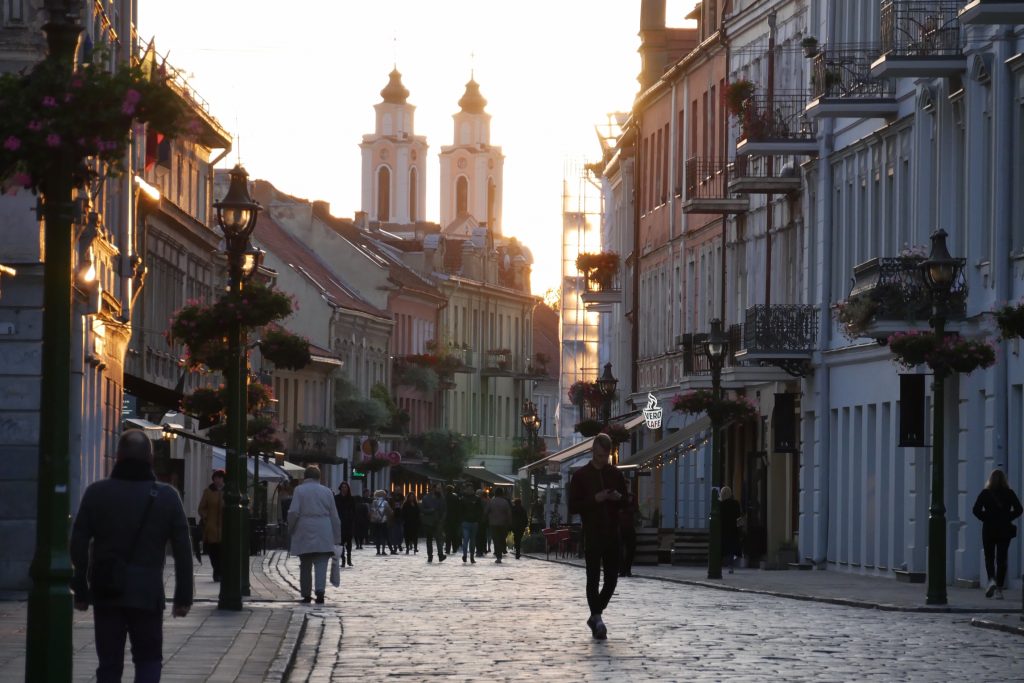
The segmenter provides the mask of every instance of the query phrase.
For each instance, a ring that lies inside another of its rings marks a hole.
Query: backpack
[[[387,521],[391,515],[391,509],[389,504],[386,499],[378,498],[371,504],[369,514],[371,523],[383,523]]]

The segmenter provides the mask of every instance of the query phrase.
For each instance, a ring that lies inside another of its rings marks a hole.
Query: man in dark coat
[[[592,460],[573,474],[569,488],[569,502],[570,514],[580,514],[583,528],[587,582],[586,593],[591,615],[587,622],[595,639],[604,640],[607,636],[607,629],[601,617],[614,592],[617,582],[620,553],[619,511],[627,492],[626,481],[620,471],[608,461],[613,442],[606,434],[599,434],[593,439]],[[602,567],[604,572],[604,586],[599,590]]]
[[[162,665],[162,626],[165,603],[163,575],[166,543],[171,542],[175,565],[175,588],[172,612],[174,617],[186,617],[193,600],[193,577],[188,524],[179,494],[172,486],[156,482],[152,467],[153,457],[151,443],[142,430],[127,430],[118,441],[115,465],[109,478],[91,484],[84,493],[72,532],[70,549],[74,572],[72,582],[75,609],[85,611],[92,603],[94,611],[95,644],[99,661],[97,681],[120,681],[123,669],[125,637],[130,637],[137,681],[159,681]]]
[[[447,485],[445,489],[445,503],[446,515],[444,520],[445,540],[445,555],[457,552],[460,546],[462,533],[461,502],[459,496],[456,494],[454,485]]]

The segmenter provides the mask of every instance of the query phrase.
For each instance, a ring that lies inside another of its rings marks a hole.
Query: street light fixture
[[[929,537],[926,604],[947,605],[946,572],[946,518],[944,500],[944,385],[949,370],[940,366],[934,370],[933,389],[931,499],[928,532]],[[931,250],[928,258],[920,264],[923,277],[930,290],[932,305],[932,315],[931,322],[937,342],[945,337],[945,326],[949,303],[953,288],[959,279],[965,264],[965,259],[952,258],[946,243],[947,233],[940,229],[931,234]]]
[[[219,609],[242,610],[242,594],[248,594],[248,553],[244,551],[248,543],[248,489],[246,456],[247,392],[248,374],[242,328],[236,318],[228,321],[228,362],[225,372],[227,403],[226,481],[224,495],[223,539],[225,559],[218,602]],[[216,220],[224,234],[228,261],[230,296],[239,298],[247,279],[258,267],[258,257],[246,258],[253,253],[249,241],[261,206],[250,198],[248,187],[248,174],[237,164],[230,172],[230,184],[226,196],[214,205]]]
[[[720,411],[716,407],[709,411],[712,433],[712,477],[711,500],[709,523],[708,579],[721,579],[721,524],[719,491],[722,484],[721,421]],[[709,362],[711,371],[713,399],[716,404],[721,398],[721,373],[728,348],[728,341],[723,332],[722,320],[716,318],[711,321],[711,332],[703,343],[703,351]]]
[[[616,391],[618,380],[612,374],[612,364],[609,362],[605,364],[602,376],[597,381],[598,388],[604,400],[602,420],[607,427],[610,420],[611,403]]]
[[[531,464],[536,459],[537,451],[537,435],[541,425],[541,421],[537,414],[536,406],[533,401],[524,401],[521,417],[521,421],[524,427],[527,431]],[[537,500],[538,493],[537,472],[535,468],[531,470],[531,475],[533,482],[533,500]]]

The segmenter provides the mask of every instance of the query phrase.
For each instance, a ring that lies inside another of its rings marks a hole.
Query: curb
[[[732,592],[763,595],[780,598],[812,602],[817,602],[842,606],[885,611],[917,613],[999,614],[1017,614],[1022,611],[1017,608],[1003,610],[946,606],[906,606],[860,600],[807,595],[762,589],[750,588],[714,583],[710,581],[687,579],[679,579],[638,573],[634,564],[633,577]],[[531,559],[567,565],[583,569],[584,567],[573,562],[559,559],[542,558],[531,555],[524,555]]]
[[[285,682],[293,667],[298,650],[306,629],[308,613],[297,610],[292,610],[288,626],[278,651],[267,672],[267,680]]]
[[[970,622],[971,626],[1004,632],[1012,634],[1024,636],[1024,625],[1020,626],[978,618],[972,618]]]

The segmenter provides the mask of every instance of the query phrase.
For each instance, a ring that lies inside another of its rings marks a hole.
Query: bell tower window
[[[417,219],[418,207],[417,202],[418,198],[417,171],[415,167],[410,169],[409,184],[409,220],[414,223]]]
[[[389,168],[385,166],[381,166],[378,173],[377,217],[379,221],[385,222],[390,220],[390,195],[391,189],[390,185],[391,181]]]
[[[468,213],[468,179],[464,176],[460,176],[456,182],[456,216],[464,215]]]

